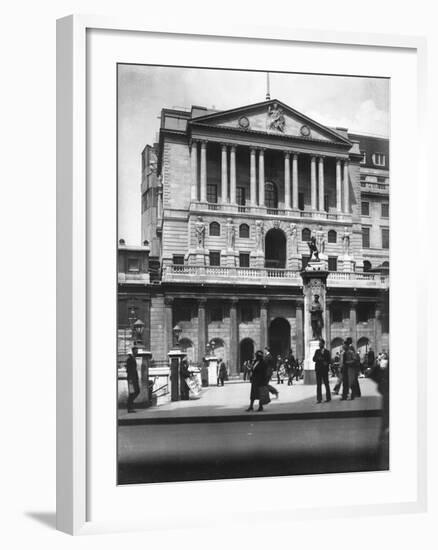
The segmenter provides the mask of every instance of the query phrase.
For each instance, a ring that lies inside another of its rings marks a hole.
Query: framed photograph
[[[72,16],[58,21],[58,408],[57,528],[72,534],[165,527],[214,525],[223,513],[235,521],[417,511],[425,508],[425,358],[419,340],[422,273],[411,267],[408,301],[406,291],[406,250],[417,250],[423,228],[419,207],[425,184],[423,154],[424,42],[417,38],[243,29],[224,34],[217,29],[161,29],[106,19]],[[405,380],[419,405],[406,408]]]

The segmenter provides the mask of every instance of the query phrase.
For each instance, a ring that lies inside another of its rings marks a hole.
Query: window
[[[302,258],[301,262],[302,266],[301,266],[303,271],[306,267],[310,258],[311,257],[307,255],[303,255]]]
[[[249,267],[250,265],[250,257],[249,253],[239,253],[239,266],[243,268]]]
[[[270,182],[266,182],[265,187],[265,204],[267,208],[275,209],[278,208],[278,200],[277,189],[274,183]]]
[[[374,165],[377,166],[385,166],[386,162],[386,158],[384,154],[382,153],[377,153],[379,152],[372,154],[372,160]]]
[[[389,249],[389,229],[387,228],[382,228],[382,248],[385,249]]]
[[[329,230],[328,235],[328,243],[336,243],[337,241],[337,234],[335,230]]]
[[[370,213],[369,206],[369,202],[363,201],[361,203],[361,211],[362,215],[367,216],[369,216],[369,211]]]
[[[184,255],[173,255],[173,264],[176,265],[184,265]]]
[[[310,229],[306,228],[305,227],[302,231],[302,233],[301,240],[304,242],[310,241],[311,236],[311,232]]]
[[[137,258],[128,258],[128,271],[131,272],[139,272],[140,270],[140,260]]]
[[[207,202],[212,203],[217,203],[217,186],[214,184],[207,184]]]
[[[357,322],[360,323],[367,323],[371,316],[371,305],[367,303],[359,303],[357,307]]]
[[[209,265],[212,266],[220,266],[220,252],[218,251],[210,251],[209,254]]]
[[[328,270],[331,271],[337,271],[337,257],[329,257],[328,260]]]
[[[218,304],[216,305],[212,305],[210,309],[210,320],[213,322],[222,322],[223,320],[223,310],[222,305]]]
[[[332,321],[335,322],[342,322],[343,320],[343,309],[341,304],[338,303],[333,305],[331,309],[332,313]]]
[[[370,228],[366,227],[363,227],[362,230],[362,247],[365,248],[370,248]]]
[[[220,236],[220,224],[217,222],[211,222],[209,228],[209,235],[212,236]]]
[[[298,193],[298,206],[299,210],[304,210],[304,193]]]
[[[360,152],[362,156],[361,161],[360,159],[360,164],[366,164],[367,157],[366,155],[366,151],[360,151]]]
[[[241,304],[241,321],[244,323],[248,323],[253,321],[254,317],[254,309],[252,304],[243,302]]]
[[[372,267],[371,262],[370,262],[367,260],[366,259],[363,263],[363,268],[364,272],[370,271],[370,270]]]
[[[241,224],[239,227],[239,237],[242,238],[249,238],[250,234],[249,226],[246,224]]]
[[[246,189],[243,187],[237,187],[236,190],[236,196],[237,204],[242,206],[246,204]]]
[[[389,218],[389,204],[387,203],[382,203],[381,206],[381,217],[384,218]]]

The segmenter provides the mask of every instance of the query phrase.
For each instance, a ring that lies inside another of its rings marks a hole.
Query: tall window
[[[382,228],[382,248],[387,249],[389,249],[389,229],[387,228]]]
[[[362,215],[367,216],[369,216],[370,211],[369,206],[369,202],[365,201],[362,201],[361,204],[361,211]]]
[[[363,263],[363,266],[364,272],[370,271],[371,267],[372,267],[371,262],[370,262],[367,260],[366,259]]]
[[[209,228],[209,235],[212,236],[220,236],[220,224],[217,222],[211,222]]]
[[[246,268],[250,266],[250,257],[249,253],[245,253],[241,252],[240,254],[239,252],[239,266],[243,268]]]
[[[305,242],[309,241],[311,237],[311,233],[310,229],[306,228],[305,227],[302,231],[301,241]]]
[[[329,230],[328,235],[328,243],[336,243],[337,241],[337,234],[335,230]]]
[[[237,204],[242,206],[246,204],[246,189],[243,187],[239,187],[239,185],[236,189],[236,196]]]
[[[249,226],[246,224],[241,224],[239,227],[239,237],[242,238],[249,238],[250,234],[249,235],[250,231]]]
[[[271,208],[274,209],[278,208],[278,198],[277,189],[274,183],[270,182],[266,182],[265,185],[265,204],[267,208]]]
[[[299,210],[304,210],[304,193],[300,192],[302,193],[298,193],[298,206]]]
[[[328,260],[328,270],[331,271],[337,271],[337,257],[329,257]]]
[[[209,254],[209,265],[212,266],[220,266],[220,252],[218,251],[210,251]]]
[[[384,218],[389,218],[389,204],[387,203],[382,203],[381,206],[381,217]]]
[[[363,248],[370,248],[370,228],[367,227],[363,227],[362,230],[362,244]]]
[[[212,203],[217,203],[217,186],[214,184],[207,184],[207,202]]]

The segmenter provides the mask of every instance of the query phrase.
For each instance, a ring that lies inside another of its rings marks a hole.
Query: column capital
[[[287,159],[289,159],[291,154],[291,152],[289,151],[283,151],[284,157]]]
[[[350,301],[350,307],[356,309],[358,305],[359,301],[357,299],[353,299],[351,300]]]
[[[165,306],[172,306],[174,301],[174,297],[170,296],[165,296],[164,298],[164,302]]]
[[[202,139],[204,140],[199,140],[201,144],[201,147],[206,147],[208,142],[208,140]]]
[[[318,155],[318,159],[320,162],[324,160],[326,157],[326,155]]]
[[[250,146],[249,147],[249,148],[251,152],[251,153],[255,153],[257,151],[257,147],[252,145]]]
[[[226,149],[229,145],[229,144],[225,142],[221,142],[220,144],[222,149],[225,149],[226,151]]]

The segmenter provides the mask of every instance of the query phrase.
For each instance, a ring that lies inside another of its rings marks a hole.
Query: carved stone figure
[[[263,238],[264,230],[263,223],[261,220],[257,220],[256,223],[256,249],[259,250],[263,250]]]
[[[295,223],[290,223],[290,227],[291,253],[294,254],[298,254],[298,250],[297,231],[297,227]]]
[[[320,261],[319,256],[319,252],[316,243],[316,239],[313,235],[308,243],[310,254],[309,262],[312,261]]]
[[[319,227],[317,231],[316,232],[316,245],[319,253],[324,254],[325,248],[325,234],[321,225],[319,225]]]
[[[348,232],[348,228],[346,227],[344,228],[344,232],[342,235],[343,252],[344,256],[349,256],[350,254],[350,237],[352,235]]]
[[[319,294],[314,294],[314,300],[311,305],[309,310],[310,314],[311,323],[312,331],[312,337],[315,339],[319,339],[322,337],[323,317],[323,309],[321,304],[319,301]]]
[[[235,227],[231,218],[227,218],[227,247],[230,249],[234,249],[235,243]]]
[[[204,243],[206,227],[205,223],[203,221],[201,216],[198,216],[197,220],[195,224],[195,230],[197,241],[197,248],[204,248]]]
[[[276,130],[284,133],[285,127],[285,117],[282,109],[278,107],[278,106],[275,102],[273,105],[269,106],[268,111],[268,129],[272,130]]]

